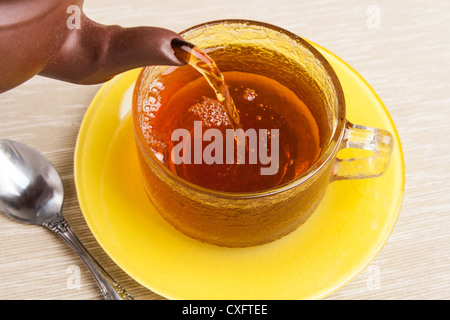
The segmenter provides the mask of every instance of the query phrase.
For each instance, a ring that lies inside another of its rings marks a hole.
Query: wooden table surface
[[[342,58],[363,76],[384,102],[396,125],[403,145],[406,167],[406,187],[404,201],[399,219],[387,243],[369,267],[349,283],[326,299],[450,299],[450,136],[450,2],[442,0],[415,1],[359,0],[336,1],[262,0],[193,1],[171,0],[159,1],[137,0],[85,0],[85,12],[93,19],[105,24],[118,24],[124,26],[153,25],[167,28],[178,32],[201,22],[227,18],[239,18],[257,20],[278,25],[323,46]],[[77,202],[73,169],[74,149],[79,128],[85,112],[100,86],[78,86],[40,77],[36,77],[19,87],[0,95],[0,137],[16,140],[34,147],[50,159],[62,176],[65,192],[64,215],[82,242],[107,271],[137,299],[164,299],[138,284],[112,262],[95,240],[85,222]],[[75,253],[59,238],[43,228],[19,224],[0,214],[0,299],[103,299],[90,274]]]

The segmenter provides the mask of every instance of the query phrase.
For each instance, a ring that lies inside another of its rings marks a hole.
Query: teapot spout
[[[116,25],[112,26],[107,26],[96,23],[83,15],[79,29],[70,30],[62,48],[50,61],[40,75],[78,84],[95,84],[104,82],[125,71],[140,67],[151,65],[167,65],[180,66],[186,63],[176,57],[171,44],[173,39],[183,39],[176,33],[166,29],[155,27],[144,27],[124,28]]]

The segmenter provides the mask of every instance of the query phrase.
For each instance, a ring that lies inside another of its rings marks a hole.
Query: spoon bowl
[[[95,260],[76,237],[63,217],[61,211],[63,203],[63,186],[60,176],[49,160],[35,150],[23,144],[12,140],[0,139],[0,210],[13,219],[20,222],[44,226],[57,234],[64,240],[77,252],[88,268],[99,286],[103,295],[106,300],[134,300],[131,296],[110,277],[106,272]]]
[[[24,223],[37,224],[42,225],[52,220],[60,212],[63,202],[63,184],[56,170],[50,162],[35,150],[27,146],[17,142],[9,140],[0,140],[0,208],[5,214],[14,219]]]

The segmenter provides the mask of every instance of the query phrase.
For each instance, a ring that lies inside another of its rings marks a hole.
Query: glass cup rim
[[[139,141],[146,153],[146,156],[160,168],[167,176],[181,185],[194,191],[211,196],[238,199],[248,199],[277,194],[292,189],[308,180],[318,172],[320,171],[323,166],[332,160],[333,156],[339,148],[343,137],[346,120],[346,109],[344,95],[340,82],[334,70],[322,54],[308,42],[299,36],[289,31],[277,26],[267,23],[254,20],[236,19],[222,19],[201,23],[184,30],[178,34],[182,36],[186,33],[197,29],[219,24],[251,25],[266,28],[283,34],[298,42],[305,47],[320,61],[331,81],[335,90],[338,102],[338,115],[333,126],[333,132],[326,145],[326,149],[310,168],[298,177],[282,185],[267,189],[258,191],[246,192],[229,192],[211,189],[200,186],[190,182],[176,175],[161,163],[156,157],[147,144],[139,125],[136,114],[136,106],[135,102],[139,93],[138,88],[145,70],[151,66],[142,68],[135,85],[133,96],[132,109],[134,130],[138,137]],[[330,143],[333,141],[337,142],[334,144]]]

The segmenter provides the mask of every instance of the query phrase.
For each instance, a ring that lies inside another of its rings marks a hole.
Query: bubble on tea
[[[143,101],[142,108],[144,112],[149,113],[152,118],[154,118],[154,113],[160,108],[162,104],[161,105],[162,98],[161,93],[165,88],[164,82],[161,78],[157,78],[152,81],[152,82],[149,87],[149,91],[147,92],[145,97]]]
[[[159,92],[165,89],[165,85],[163,80],[161,78],[157,78],[153,80],[150,86],[150,90],[154,92]]]
[[[160,78],[155,78],[149,86],[143,99],[142,104],[142,108],[139,108],[139,111],[142,111],[140,118],[140,124],[144,138],[158,159],[163,162],[166,155],[167,144],[155,135],[154,130],[154,121],[157,112],[162,105],[162,95],[161,95],[165,88],[164,81]]]
[[[229,126],[230,124],[227,117],[222,105],[219,101],[203,96],[202,101],[195,104],[190,108],[188,109],[190,113],[191,112],[201,120],[203,125],[210,127],[214,126],[216,127],[225,126]]]
[[[161,107],[161,103],[162,99],[161,95],[157,94],[154,92],[149,92],[143,102],[143,107],[142,107],[144,112],[153,113],[157,111]]]
[[[255,91],[255,90],[248,88],[246,88],[244,92],[243,98],[248,101],[253,101],[258,95]]]

